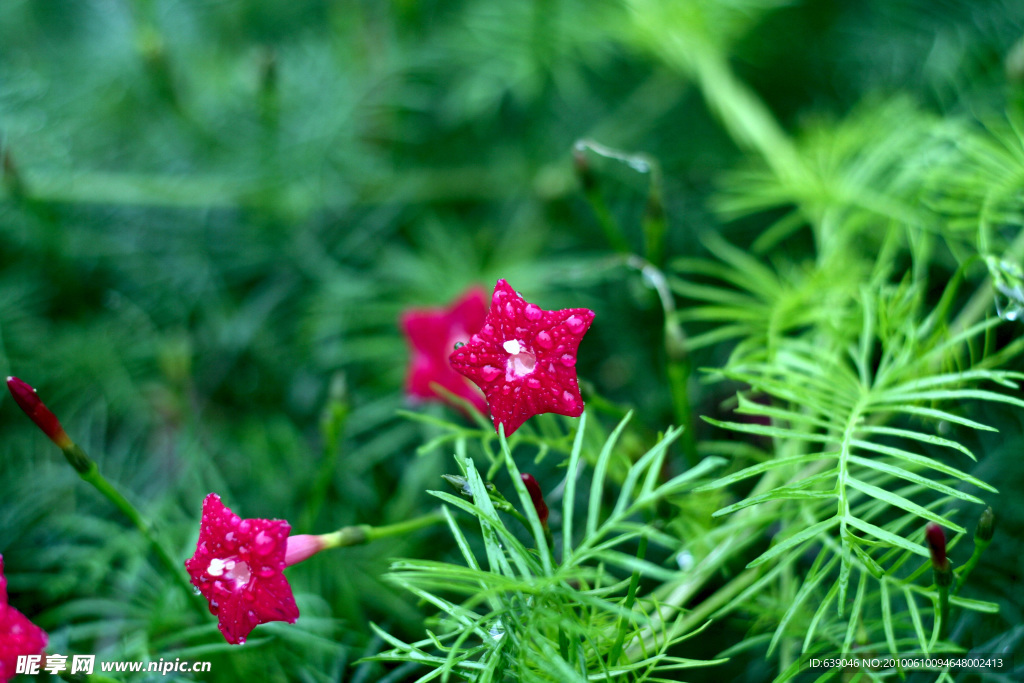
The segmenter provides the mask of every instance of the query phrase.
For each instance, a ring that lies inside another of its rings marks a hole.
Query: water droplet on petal
[[[490,365],[486,365],[481,368],[480,372],[483,379],[487,382],[493,381],[497,377],[502,373],[498,368]]]
[[[508,384],[505,384],[502,388],[502,393],[505,395],[509,395],[512,391],[512,386]]]
[[[249,520],[242,520],[238,525],[239,532],[244,533],[248,533],[251,527],[251,524]]]
[[[561,363],[566,367],[570,367],[574,366],[576,362],[576,358],[570,354],[563,354],[560,359]]]
[[[576,406],[576,400],[572,393],[568,391],[563,391],[562,397],[562,401],[565,405],[567,409],[574,409]]]
[[[494,332],[494,327],[490,324],[486,324],[480,329],[479,335],[488,338],[493,336]]]
[[[534,378],[529,378],[527,381],[527,386],[533,389],[538,389],[541,387],[541,383],[538,379]]]
[[[257,554],[264,555],[268,554],[273,551],[276,545],[275,539],[265,532],[262,529],[256,536],[254,540],[254,549]]]
[[[469,357],[469,362],[475,364],[478,360],[478,358],[476,354],[470,354]]]
[[[501,300],[505,293],[503,290],[497,289],[493,292],[492,299],[492,303],[495,304],[500,305]]]
[[[574,315],[572,315],[564,321],[572,334],[578,334],[582,332],[585,326],[585,322],[581,319]]]
[[[529,304],[524,308],[524,313],[528,320],[534,321],[539,320],[542,316],[542,312],[540,308],[534,304]]]
[[[535,340],[536,344],[542,348],[546,349],[550,349],[553,345],[553,341],[551,335],[546,331],[541,331],[536,334]]]
[[[515,317],[515,308],[511,301],[506,304],[505,310],[508,317],[513,318]]]

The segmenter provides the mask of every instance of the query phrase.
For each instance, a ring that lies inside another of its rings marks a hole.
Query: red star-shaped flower
[[[5,683],[15,676],[18,655],[42,655],[49,638],[44,631],[30,622],[26,616],[7,604],[6,581],[3,572],[3,559],[0,555],[0,683]]]
[[[486,414],[486,401],[478,389],[464,377],[454,371],[448,361],[449,355],[456,343],[469,341],[471,335],[482,327],[487,310],[486,303],[486,293],[481,287],[473,287],[465,293],[447,309],[441,308],[412,309],[401,315],[401,325],[412,352],[412,357],[407,378],[407,393],[416,399],[445,400],[432,385],[436,384],[455,395],[468,400],[482,413]]]
[[[594,313],[587,309],[569,309],[546,311],[524,299],[502,278],[496,284],[487,316],[479,332],[471,337],[470,342],[450,355],[451,366],[477,384],[485,393],[495,427],[503,423],[506,435],[510,435],[533,415],[549,412],[575,417],[581,416],[584,405],[580,394],[575,367],[579,343],[593,321]]]
[[[295,622],[299,614],[290,586],[283,573],[290,524],[284,520],[241,519],[222,503],[218,495],[211,493],[204,500],[200,533],[195,554],[185,564],[192,582],[208,601],[211,613],[218,617],[218,626],[229,644],[242,644],[256,625],[271,621]]]

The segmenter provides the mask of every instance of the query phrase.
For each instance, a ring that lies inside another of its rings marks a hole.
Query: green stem
[[[619,227],[601,193],[595,186],[584,190],[584,195],[589,203],[597,221],[610,245],[615,251],[626,253],[631,251],[628,242]]]
[[[393,536],[399,536],[440,523],[445,522],[445,517],[440,511],[436,511],[408,520],[390,525],[375,527],[369,527],[367,531],[367,540],[370,541]]]
[[[945,639],[948,630],[949,620],[949,587],[944,585],[938,585],[939,595],[939,616],[938,637],[940,641]]]
[[[656,291],[663,310],[666,353],[666,373],[668,377],[676,424],[685,428],[680,443],[689,466],[694,467],[699,460],[693,425],[693,416],[689,393],[689,380],[691,369],[687,346],[687,336],[676,318],[675,303],[664,273],[652,263],[636,256],[631,255],[625,260],[628,266],[639,271],[644,279]]]
[[[204,603],[195,595],[192,585],[182,572],[184,565],[173,560],[156,533],[153,526],[99,471],[95,461],[91,460],[80,447],[74,444],[64,451],[69,460],[76,469],[83,480],[90,484],[129,519],[132,523],[144,536],[169,574],[175,577],[188,597],[187,601],[203,619],[207,619],[208,611]]]
[[[984,551],[990,544],[991,540],[983,540],[975,537],[975,543],[972,555],[958,574],[953,594],[957,595],[965,583],[967,578],[979,562]]]
[[[666,237],[668,230],[667,216],[664,203],[662,176],[659,163],[652,163],[650,167],[650,187],[642,224],[645,245],[645,257],[651,263],[659,267],[664,266]]]
[[[402,536],[426,527],[441,523],[446,521],[443,513],[438,511],[390,525],[379,526],[359,525],[344,527],[336,531],[322,536],[325,548],[341,547],[365,544],[379,539],[397,536]]]

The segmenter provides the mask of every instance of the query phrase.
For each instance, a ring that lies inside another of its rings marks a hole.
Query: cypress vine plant
[[[1024,117],[1020,97],[1023,14],[1009,1],[792,3],[775,0],[559,0],[496,9],[495,3],[168,3],[156,1],[79,3],[55,20],[37,2],[0,2],[0,127],[0,358],[10,373],[39,381],[64,427],[24,381],[8,378],[13,398],[64,453],[88,491],[0,409],[0,682],[11,675],[15,655],[95,653],[103,660],[212,659],[208,680],[485,681],[840,680],[957,679],[955,667],[808,667],[811,658],[1013,652],[1024,641],[1014,572],[1020,516],[1010,464],[1019,460],[1024,300]],[[1021,677],[1018,669],[988,672],[993,681]]]

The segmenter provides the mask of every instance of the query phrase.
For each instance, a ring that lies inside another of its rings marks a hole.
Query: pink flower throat
[[[528,350],[523,343],[518,340],[511,340],[504,342],[503,347],[510,355],[506,363],[506,381],[513,381],[514,379],[521,378],[532,373],[536,366],[536,355]]]

